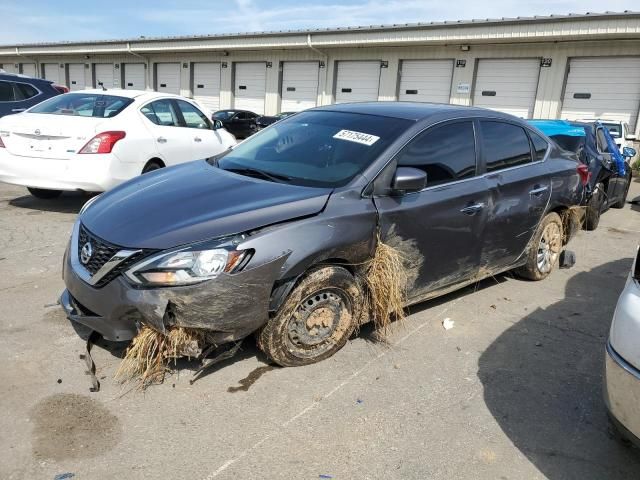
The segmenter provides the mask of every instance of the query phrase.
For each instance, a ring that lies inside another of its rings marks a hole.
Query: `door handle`
[[[16,113],[18,112],[22,112],[26,110],[26,108],[15,108],[17,109],[12,109],[11,111]]]
[[[166,143],[167,141],[167,139],[163,137],[158,137],[157,140],[158,143]]]
[[[536,185],[530,192],[529,190],[529,194],[535,196],[539,196],[544,192],[548,190],[548,186],[542,186]]]
[[[461,209],[460,212],[461,212],[467,215],[472,216],[479,212],[480,211],[485,207],[485,203],[475,203]]]
[[[203,140],[199,137],[195,137],[194,140],[196,142],[200,142]]]

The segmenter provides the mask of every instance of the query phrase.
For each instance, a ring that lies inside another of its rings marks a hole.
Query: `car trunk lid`
[[[25,113],[8,117],[0,126],[3,136],[3,141],[8,152],[17,156],[48,158],[54,160],[61,160],[68,159],[75,154],[96,134],[100,124],[104,122],[103,118]]]

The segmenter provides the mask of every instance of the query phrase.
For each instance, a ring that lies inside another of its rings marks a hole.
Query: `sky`
[[[449,2],[440,0],[193,0],[174,1],[154,0],[107,0],[103,1],[71,0],[31,0],[13,1],[0,0],[0,45],[56,41],[96,40],[162,36],[249,32],[298,29],[475,19],[608,11],[640,10],[638,0],[514,0],[458,0]]]

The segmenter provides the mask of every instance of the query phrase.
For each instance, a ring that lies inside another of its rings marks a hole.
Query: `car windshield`
[[[609,131],[612,137],[616,138],[620,138],[622,133],[621,132],[621,124],[617,123],[610,123],[602,122],[602,125],[606,127]]]
[[[226,120],[232,117],[236,112],[232,111],[220,111],[213,114],[213,119],[220,120]]]
[[[336,187],[345,185],[368,166],[413,123],[408,120],[350,113],[322,111],[309,111],[283,120],[242,142],[225,155],[212,162],[221,168],[239,173],[297,185],[320,187]]]
[[[29,113],[63,115],[102,118],[111,118],[117,115],[134,101],[130,98],[108,95],[81,93],[70,93],[57,96],[43,102],[35,106],[28,110]]]

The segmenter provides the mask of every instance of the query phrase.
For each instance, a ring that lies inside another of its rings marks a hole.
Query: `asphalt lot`
[[[284,369],[269,367],[250,341],[238,356],[191,386],[189,364],[165,382],[142,393],[128,391],[112,381],[121,349],[111,343],[93,349],[103,390],[92,394],[80,355],[84,350],[83,331],[75,331],[55,303],[62,288],[61,259],[74,218],[86,197],[73,193],[51,202],[30,198],[25,189],[0,184],[0,349],[7,361],[0,373],[0,479],[53,479],[57,474],[74,473],[74,479],[249,479],[543,479],[640,479],[640,451],[620,445],[609,432],[601,392],[604,346],[615,303],[627,276],[640,235],[640,207],[627,204],[623,210],[608,211],[596,232],[581,232],[569,247],[578,255],[574,269],[557,271],[544,282],[527,282],[503,275],[415,308],[386,345],[374,342],[368,328],[331,359],[308,367]],[[630,198],[640,195],[638,179],[631,186]],[[446,317],[456,322],[450,331],[441,326]]]

